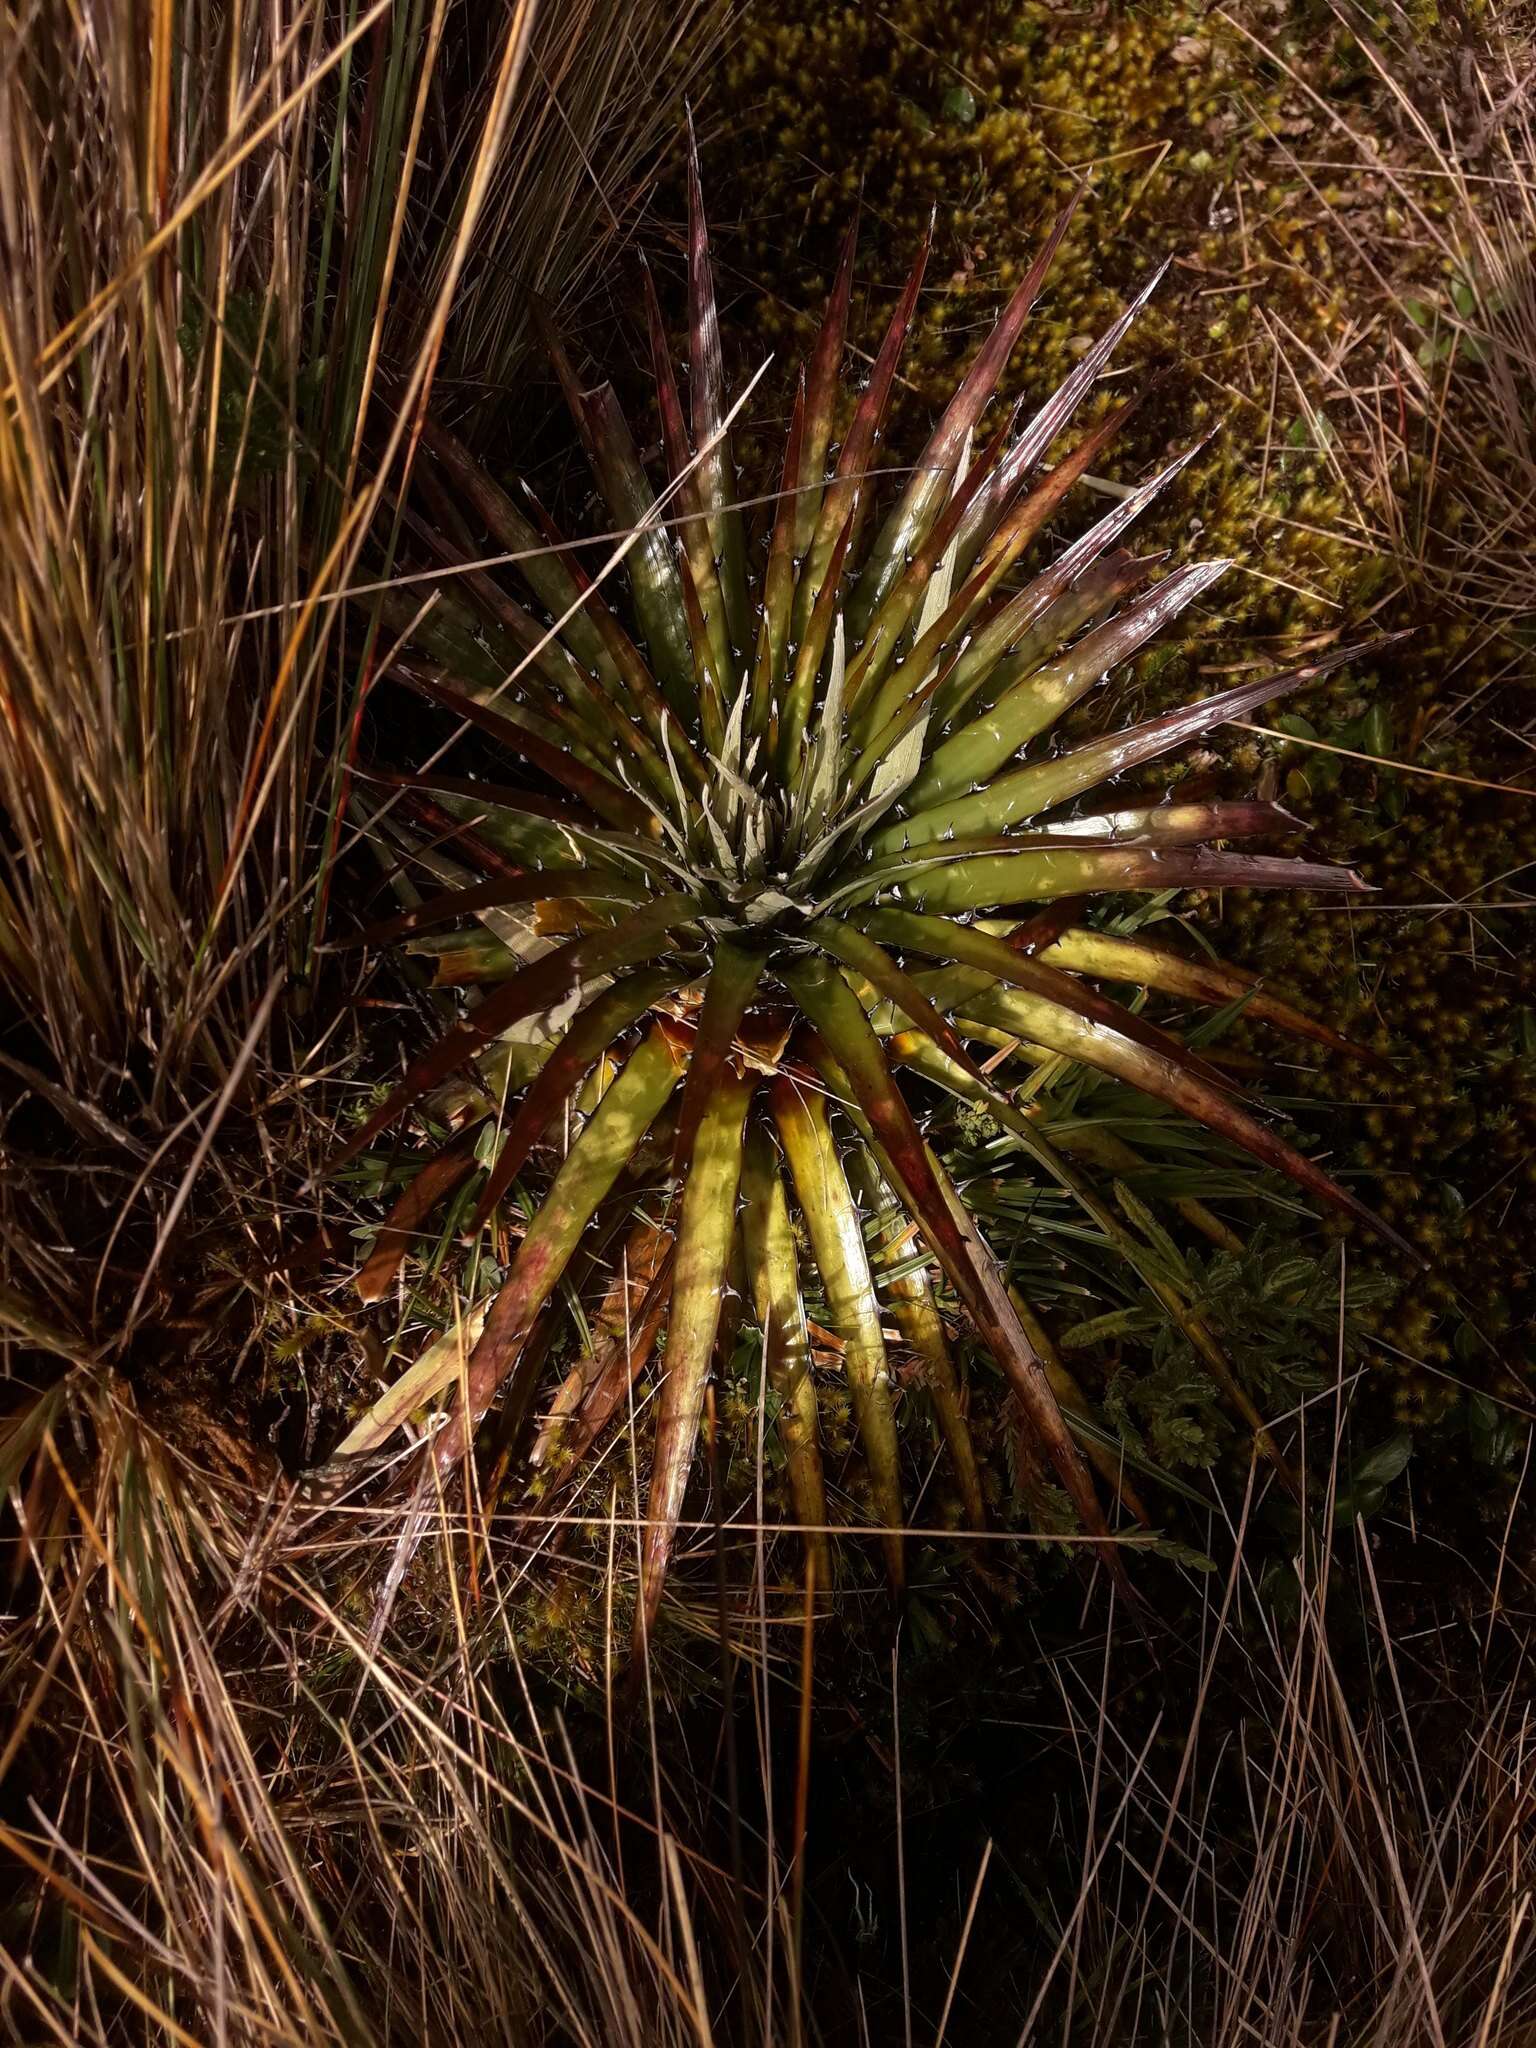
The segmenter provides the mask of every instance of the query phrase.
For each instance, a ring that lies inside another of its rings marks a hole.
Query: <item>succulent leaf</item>
[[[834,1329],[843,1342],[849,1390],[869,1471],[872,1507],[885,1532],[884,1549],[892,1585],[904,1584],[903,1509],[891,1381],[878,1300],[864,1242],[861,1216],[848,1184],[823,1095],[817,1087],[786,1072],[774,1083],[772,1097],[774,1114],[811,1246],[822,1278]]]
[[[981,1480],[967,1419],[964,1397],[950,1351],[929,1268],[925,1262],[901,1258],[914,1231],[901,1204],[883,1180],[871,1149],[858,1143],[850,1151],[847,1170],[867,1216],[866,1233],[872,1248],[872,1264],[878,1289],[903,1338],[921,1364],[926,1386],[950,1457],[968,1525],[975,1530],[987,1526]]]
[[[590,1222],[674,1088],[681,1063],[672,1037],[658,1024],[644,1039],[607,1091],[565,1159],[545,1199],[535,1213],[468,1362],[460,1403],[434,1442],[436,1461],[445,1474],[464,1456],[476,1427],[505,1381],[518,1365],[541,1309],[553,1293]]]
[[[779,1426],[796,1516],[806,1530],[806,1551],[814,1561],[816,1585],[829,1590],[832,1584],[830,1553],[826,1536],[828,1508],[820,1448],[817,1400],[811,1369],[811,1351],[792,1222],[774,1144],[761,1121],[748,1132],[743,1173],[743,1235],[754,1309],[763,1338],[765,1371],[779,1403]]]
[[[637,1646],[643,1643],[654,1622],[684,1498],[720,1316],[736,1221],[745,1116],[756,1079],[727,1069],[701,1121],[683,1192],[646,1527],[642,1543],[642,1585],[635,1623]]]

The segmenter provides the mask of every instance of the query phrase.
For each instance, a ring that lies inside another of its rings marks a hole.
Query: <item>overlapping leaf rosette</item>
[[[424,610],[415,588],[390,599],[395,673],[504,751],[510,781],[403,777],[445,887],[372,933],[431,956],[439,983],[470,989],[461,1021],[422,1053],[346,1150],[353,1157],[440,1090],[461,1130],[400,1198],[364,1279],[377,1294],[433,1202],[480,1174],[472,1232],[494,1217],[540,1147],[559,1156],[465,1362],[440,1344],[406,1378],[410,1402],[447,1392],[428,1455],[451,1476],[494,1405],[508,1443],[537,1415],[533,1462],[547,1469],[586,1450],[652,1365],[659,1376],[636,1631],[655,1620],[723,1325],[742,1310],[759,1324],[795,1515],[826,1584],[828,1508],[805,1299],[811,1291],[837,1340],[891,1578],[901,1582],[903,1506],[888,1327],[921,1358],[966,1511],[979,1521],[983,1498],[935,1282],[945,1281],[1021,1404],[1033,1457],[1065,1489],[1086,1532],[1107,1531],[1098,1485],[1122,1485],[1120,1461],[1070,1426],[1089,1406],[991,1253],[923,1130],[934,1089],[971,1098],[1064,1174],[1010,1080],[1048,1060],[1078,1061],[1189,1115],[1326,1202],[1365,1218],[1360,1202],[1239,1103],[1225,1074],[1145,1015],[1132,990],[1220,1006],[1337,1049],[1343,1041],[1237,970],[1106,930],[1101,912],[1140,892],[1222,887],[1354,891],[1351,871],[1253,849],[1296,833],[1296,820],[1269,801],[1179,801],[1138,772],[1349,659],[1351,649],[1136,723],[1120,723],[1106,694],[1097,737],[1059,738],[1068,716],[1224,572],[1220,560],[1173,567],[1123,545],[1139,513],[1181,473],[1188,452],[1130,490],[1042,567],[1028,558],[1141,397],[1135,393],[1061,450],[1155,279],[1046,400],[979,429],[1073,212],[1061,215],[914,464],[892,472],[881,438],[927,255],[919,250],[839,446],[834,447],[856,253],[850,231],[816,343],[796,385],[781,478],[753,535],[733,458],[709,247],[695,173],[692,187],[686,408],[653,296],[648,317],[667,481],[656,489],[610,385],[583,386],[558,343],[554,360],[608,515],[605,543],[569,543],[525,489],[512,497],[439,425],[424,428],[415,530],[446,568],[440,602]],[[566,1378],[544,1388],[549,1325],[578,1260],[619,1300]],[[671,1185],[663,1216],[632,1220],[635,1189]],[[350,1446],[378,1441],[377,1416]]]

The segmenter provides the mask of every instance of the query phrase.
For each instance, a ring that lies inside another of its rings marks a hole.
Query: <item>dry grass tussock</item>
[[[400,0],[230,8],[215,0],[86,8],[49,1],[9,11],[0,38],[0,1254],[0,1326],[7,1376],[47,1381],[30,1350],[121,1360],[175,1268],[182,1334],[160,1365],[172,1373],[194,1318],[225,1399],[266,1313],[266,1259],[286,1232],[306,1235],[293,1192],[333,1138],[316,1127],[336,1102],[319,1087],[347,1051],[349,990],[321,980],[333,874],[356,840],[349,767],[385,638],[368,603],[334,602],[352,583],[388,580],[417,409],[463,410],[462,359],[502,386],[522,361],[515,307],[534,289],[569,309],[644,199],[647,166],[678,137],[678,100],[729,20],[722,2]]]
[[[1532,1837],[1536,1774],[1527,1704],[1490,1677],[1522,1648],[1489,1587],[1486,1673],[1432,1723],[1413,1702],[1425,1649],[1389,1633],[1363,1526],[1296,1566],[1289,1620],[1251,1576],[1251,1499],[1233,1505],[1227,1565],[1197,1600],[1189,1647],[1167,1648],[1196,1704],[1174,1727],[1155,1711],[1133,1725],[1115,1705],[1138,1651],[1113,1626],[1050,1658],[1060,1709],[1046,1744],[1080,1759],[1081,1796],[1041,1798],[1082,1883],[1049,1901],[1033,1936],[1006,1873],[1025,1845],[999,1837],[954,1871],[958,1934],[940,1959],[902,1909],[900,1974],[837,1963],[806,1907],[805,1870],[840,1853],[818,1839],[805,1710],[841,1682],[814,1622],[770,1654],[768,1610],[749,1582],[723,1596],[742,1752],[736,1781],[671,1775],[663,1664],[630,1715],[611,1694],[607,1722],[568,1730],[524,1678],[513,1608],[537,1536],[509,1515],[466,1532],[444,1515],[425,1565],[435,1597],[370,1644],[369,1614],[396,1528],[371,1512],[302,1527],[239,1478],[184,1464],[112,1382],[78,1375],[0,1447],[0,1474],[12,1502],[17,1621],[6,1631],[0,1841],[16,1875],[7,1900],[0,2025],[13,2041],[675,2043],[838,2040],[1326,2043],[1512,2048],[1536,2027]],[[632,1590],[638,1530],[621,1521],[610,1530],[614,1585]],[[896,1854],[925,1853],[907,1819],[897,1738]]]
[[[413,450],[406,426],[442,377],[461,409],[466,366],[497,389],[515,373],[528,292],[570,305],[635,212],[658,148],[675,139],[677,103],[656,82],[685,86],[727,17],[718,0],[474,4],[460,0],[228,7],[211,0],[78,8],[49,0],[8,11],[0,47],[0,719],[0,973],[74,1113],[175,1119],[189,1074],[224,1085],[267,1045],[268,994],[287,982],[278,1017],[302,1006],[346,813],[346,761],[377,650],[370,632],[344,638],[335,593],[360,565],[387,574],[397,496]]]

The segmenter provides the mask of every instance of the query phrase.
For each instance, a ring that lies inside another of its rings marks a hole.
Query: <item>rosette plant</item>
[[[1095,928],[1096,900],[1187,885],[1354,890],[1350,871],[1251,849],[1296,828],[1271,802],[1179,801],[1128,777],[1349,658],[1343,652],[1136,723],[1072,713],[1223,572],[1219,560],[1172,568],[1120,546],[1137,515],[1180,474],[1187,453],[1129,492],[1050,562],[1024,573],[1029,551],[1139,400],[1122,403],[1063,453],[1060,443],[1152,284],[1043,403],[978,431],[1073,211],[1060,216],[914,464],[889,472],[881,438],[927,255],[921,248],[836,448],[854,253],[850,232],[815,345],[795,391],[780,486],[750,534],[731,446],[708,238],[694,170],[686,407],[652,294],[648,318],[667,482],[658,493],[609,384],[583,387],[557,341],[553,358],[606,511],[606,540],[577,554],[527,492],[509,496],[441,426],[423,427],[413,530],[453,573],[425,609],[418,585],[392,599],[393,671],[504,749],[511,782],[397,776],[459,880],[372,932],[432,954],[440,981],[481,991],[351,1140],[349,1158],[468,1067],[450,1110],[467,1128],[404,1195],[369,1266],[375,1290],[433,1197],[483,1171],[473,1229],[490,1219],[541,1143],[557,1135],[564,1153],[523,1234],[466,1363],[428,1355],[409,1395],[455,1386],[429,1454],[449,1474],[495,1403],[515,1422],[530,1411],[546,1352],[540,1317],[641,1177],[674,1176],[671,1222],[627,1242],[619,1304],[547,1417],[533,1457],[547,1461],[562,1427],[584,1442],[659,1345],[660,1374],[636,1632],[653,1621],[682,1506],[722,1320],[744,1311],[759,1322],[797,1517],[814,1536],[827,1520],[806,1317],[807,1258],[840,1352],[892,1576],[900,1580],[902,1515],[887,1317],[924,1362],[965,1500],[980,1515],[975,1466],[927,1261],[940,1269],[1021,1403],[1041,1466],[1065,1487],[1086,1530],[1105,1534],[1105,1514],[1042,1357],[1041,1340],[923,1134],[923,1104],[935,1082],[985,1101],[1028,1140],[1031,1120],[1009,1094],[999,1057],[1082,1060],[1187,1113],[1343,1211],[1368,1212],[1241,1106],[1221,1073],[1108,989],[1162,991],[1342,1043],[1239,972]],[[870,1241],[900,1258],[882,1302]],[[508,581],[475,561],[501,555]]]

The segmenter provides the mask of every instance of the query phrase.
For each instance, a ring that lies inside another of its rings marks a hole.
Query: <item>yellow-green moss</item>
[[[1261,76],[1248,46],[1193,5],[1088,18],[1025,5],[1000,22],[996,10],[912,0],[888,9],[779,10],[750,24],[725,81],[731,144],[710,175],[744,216],[731,248],[733,263],[764,294],[742,338],[745,349],[801,355],[812,334],[838,240],[862,188],[865,214],[855,341],[869,348],[931,214],[935,239],[920,319],[905,365],[906,391],[888,446],[910,447],[963,368],[1000,297],[1023,273],[1053,212],[1088,173],[1093,185],[1010,368],[1004,394],[1045,395],[1163,258],[1175,267],[1098,402],[1105,409],[1147,371],[1177,363],[1181,372],[1127,433],[1107,474],[1118,480],[1215,427],[1222,430],[1179,489],[1140,529],[1143,543],[1231,554],[1241,565],[1220,591],[1211,629],[1255,635],[1317,631],[1335,623],[1340,600],[1377,569],[1367,553],[1328,532],[1338,487],[1287,379],[1271,390],[1271,321],[1285,321],[1297,359],[1327,350],[1346,319],[1349,293],[1305,185],[1284,167],[1285,135],[1304,116],[1284,75]],[[958,86],[976,104],[974,121],[952,112]],[[1240,205],[1231,190],[1239,171],[1248,188]]]

